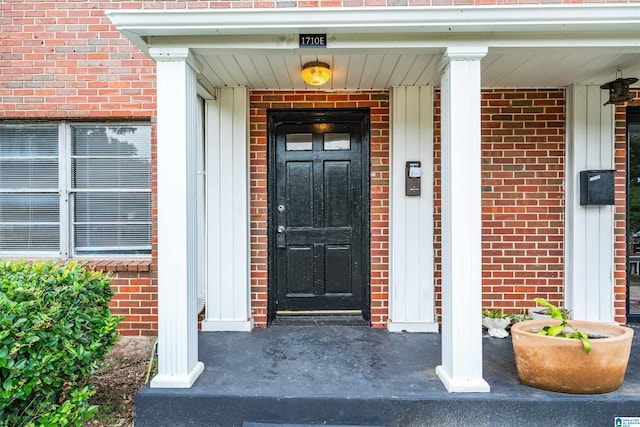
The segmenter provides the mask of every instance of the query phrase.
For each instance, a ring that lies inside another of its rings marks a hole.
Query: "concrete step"
[[[572,426],[589,427],[614,426],[616,417],[640,417],[640,333],[636,332],[624,385],[615,392],[599,395],[574,395],[548,392],[523,386],[518,380],[510,338],[483,338],[483,376],[492,388],[490,393],[448,393],[434,371],[441,359],[440,334],[393,333],[364,326],[323,325],[319,326],[280,326],[246,332],[204,332],[199,335],[199,358],[205,365],[205,371],[191,389],[152,389],[147,385],[136,396],[135,427],[182,426],[230,427],[283,425],[296,426],[385,426],[393,427],[434,426],[512,427],[517,426]]]

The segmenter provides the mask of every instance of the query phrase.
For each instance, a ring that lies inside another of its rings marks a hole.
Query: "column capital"
[[[149,49],[149,55],[155,62],[185,62],[198,73],[202,72],[203,67],[202,63],[198,60],[190,49],[181,47],[169,48],[163,48],[157,47]]]
[[[488,52],[488,46],[451,46],[446,49],[441,58],[436,65],[437,69],[441,74],[451,61],[478,61],[484,58]]]

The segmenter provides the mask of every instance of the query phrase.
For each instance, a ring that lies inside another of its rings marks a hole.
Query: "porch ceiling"
[[[443,53],[390,52],[385,53],[347,54],[327,52],[291,54],[231,54],[227,55],[211,54],[204,48],[195,50],[203,65],[203,75],[214,87],[245,86],[254,89],[314,89],[302,80],[300,73],[303,64],[310,61],[319,60],[329,64],[333,72],[331,80],[318,88],[328,90],[375,90],[386,89],[393,86],[440,85],[440,75],[436,66]],[[615,79],[617,66],[621,67],[625,77],[640,77],[640,53],[624,52],[609,52],[605,49],[552,48],[542,49],[512,48],[491,48],[482,62],[482,86],[486,88],[515,87],[564,87],[574,84],[601,84]]]
[[[436,65],[448,46],[486,46],[489,54],[482,60],[482,87],[563,87],[573,84],[602,84],[615,78],[617,66],[621,67],[625,77],[640,77],[640,4],[601,4],[596,5],[506,5],[491,7],[358,8],[213,10],[111,11],[106,13],[119,30],[142,49],[189,47],[203,65],[201,79],[214,87],[244,86],[254,89],[309,89],[299,75],[304,62],[316,60],[327,62],[333,70],[333,78],[320,89],[343,90],[383,89],[404,85],[439,85],[440,77]],[[299,48],[298,35],[303,33],[327,34],[327,48],[318,49]]]

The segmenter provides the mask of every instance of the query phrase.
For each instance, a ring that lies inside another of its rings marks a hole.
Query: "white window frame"
[[[52,251],[0,251],[0,258],[7,258],[11,259],[22,258],[33,259],[37,258],[88,259],[151,259],[151,238],[149,242],[149,253],[141,254],[122,253],[96,254],[76,254],[74,242],[74,217],[73,212],[74,194],[88,190],[79,191],[72,189],[72,162],[71,149],[73,126],[151,126],[151,122],[129,122],[125,121],[119,122],[107,122],[103,121],[95,122],[46,122],[42,123],[30,122],[26,123],[9,121],[0,122],[1,125],[24,127],[58,126],[58,180],[59,208],[59,237],[60,244],[58,252]],[[147,189],[125,189],[121,192],[147,192],[152,195],[152,185]],[[4,194],[19,192],[30,193],[22,190],[0,190]],[[33,193],[37,193],[39,189],[34,189]],[[149,220],[152,224],[153,220],[151,216]],[[112,190],[105,190],[106,193]]]
[[[60,205],[60,252],[59,256],[65,259],[70,258],[72,245],[71,240],[70,226],[72,214],[69,205],[70,171],[70,148],[71,132],[70,126],[65,122],[61,122],[58,126],[59,154],[59,187],[60,197],[59,201]]]

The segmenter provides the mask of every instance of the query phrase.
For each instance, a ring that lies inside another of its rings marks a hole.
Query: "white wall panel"
[[[614,306],[614,206],[580,206],[580,171],[594,169],[613,169],[614,161],[614,109],[612,105],[602,106],[609,96],[597,86],[575,86],[567,89],[566,106],[567,133],[566,138],[565,191],[566,196],[565,253],[565,305],[572,310],[574,319],[613,322],[615,317]]]
[[[229,330],[240,331],[251,331],[252,325],[250,306],[249,199],[249,175],[248,90],[242,87],[220,89],[216,100],[207,102],[207,135],[206,140],[207,184],[207,258],[208,262],[207,299],[202,330],[207,331]]]
[[[433,272],[434,268],[433,233],[433,87],[394,87],[391,96],[391,185],[389,313],[388,329],[392,331],[431,332],[438,332],[434,308],[434,289]],[[405,196],[405,165],[407,161],[420,161],[422,167],[421,196]]]

